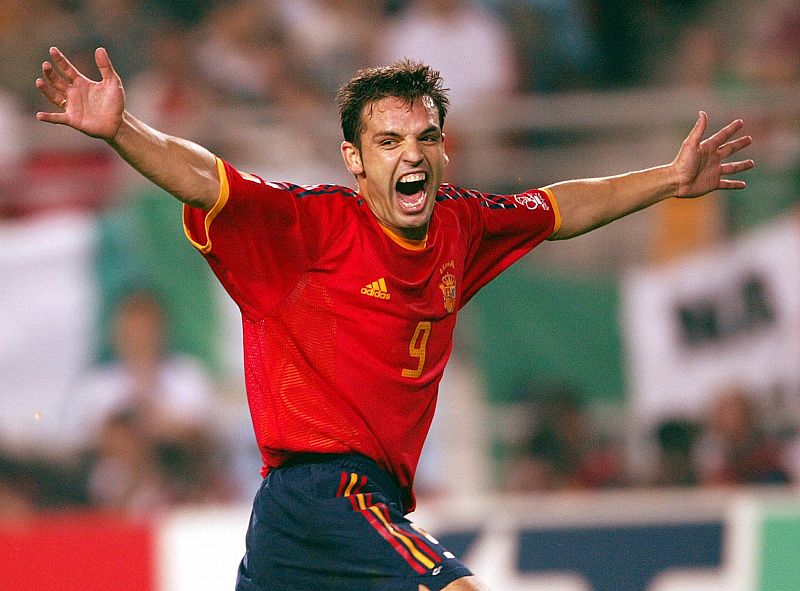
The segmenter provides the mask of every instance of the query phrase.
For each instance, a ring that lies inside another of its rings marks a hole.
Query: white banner
[[[3,222],[0,228],[0,326],[0,445],[55,450],[65,430],[59,424],[58,413],[66,403],[77,378],[91,362],[96,339],[94,313],[97,299],[92,264],[95,238],[93,217],[72,214],[46,216],[19,222]]]
[[[800,387],[800,222],[792,215],[732,243],[682,261],[674,266],[632,271],[624,279],[622,287],[622,322],[627,351],[632,428],[639,428],[642,435],[659,420],[672,417],[702,417],[714,396],[728,386],[741,386],[780,412],[796,412]]]

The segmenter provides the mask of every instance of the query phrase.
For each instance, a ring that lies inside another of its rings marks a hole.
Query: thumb
[[[707,128],[708,120],[708,116],[704,111],[700,111],[696,122],[686,139],[687,142],[695,145],[699,144]]]
[[[67,117],[65,113],[41,112],[37,112],[35,116],[38,121],[56,124],[66,124],[67,120]]]

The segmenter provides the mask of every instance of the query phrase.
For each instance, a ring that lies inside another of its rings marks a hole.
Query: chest
[[[351,244],[343,244],[306,274],[304,297],[317,299],[312,312],[331,319],[326,324],[334,331],[338,352],[348,352],[359,361],[359,373],[371,366],[401,381],[433,379],[440,372],[452,346],[452,338],[460,302],[465,257],[463,244],[457,240],[446,241],[420,251],[408,251],[397,245],[384,243],[375,246],[373,241],[354,240]]]
[[[324,261],[313,271],[316,281],[325,286],[325,290],[338,308],[338,312],[345,317],[380,318],[383,323],[430,321],[434,322],[445,321],[454,316],[459,308],[461,290],[464,274],[465,246],[458,240],[441,242],[419,251],[411,251],[393,243],[384,242],[378,245],[365,240],[354,240]]]

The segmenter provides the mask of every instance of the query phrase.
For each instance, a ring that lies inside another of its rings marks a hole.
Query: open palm
[[[753,168],[753,160],[724,162],[729,157],[752,143],[751,136],[744,136],[730,140],[742,127],[744,123],[740,120],[735,120],[705,140],[701,140],[707,128],[708,119],[705,112],[701,112],[694,127],[682,144],[678,154],[673,163],[678,176],[678,191],[677,196],[686,198],[697,197],[718,189],[740,189],[745,187],[744,181],[724,178],[729,175]]]
[[[40,112],[36,115],[38,120],[72,127],[92,137],[110,140],[114,138],[121,124],[125,105],[125,94],[120,78],[114,69],[105,49],[99,47],[95,52],[95,61],[102,77],[100,81],[91,80],[78,71],[58,49],[54,47],[49,50],[53,63],[44,62],[42,66],[43,77],[36,80],[36,86],[51,103],[65,111],[61,112]]]

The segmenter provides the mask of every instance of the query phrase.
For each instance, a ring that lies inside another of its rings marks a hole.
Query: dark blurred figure
[[[659,454],[655,473],[652,480],[653,485],[663,487],[686,486],[694,486],[699,484],[699,477],[695,464],[695,444],[700,433],[700,426],[692,421],[684,419],[669,419],[659,424],[655,432]]]
[[[14,459],[6,456],[0,456],[0,519],[6,519],[27,516],[36,511],[35,497],[32,493],[31,488],[35,491],[35,484],[32,488],[25,473]]]
[[[142,515],[167,505],[169,501],[165,478],[158,466],[153,443],[146,433],[143,417],[131,408],[109,416],[103,424],[94,444],[87,453],[86,477],[91,504],[102,509]]]
[[[16,96],[25,110],[40,104],[41,98],[31,91],[30,76],[36,72],[41,62],[39,55],[42,45],[46,47],[52,44],[73,48],[75,39],[79,39],[81,35],[79,24],[74,12],[62,2],[51,0],[0,0],[0,87]]]
[[[710,485],[783,484],[790,482],[789,475],[783,464],[782,451],[779,441],[766,432],[758,407],[743,388],[733,387],[720,393],[707,418],[708,436],[704,450],[704,466],[703,483]]]
[[[59,463],[48,459],[13,454],[0,450],[0,519],[4,519],[28,516],[38,511],[84,506],[89,502],[86,489],[78,471],[72,465]]]
[[[165,434],[154,435],[141,409],[129,408],[108,417],[102,427],[93,446],[87,451],[84,462],[84,475],[90,504],[94,507],[136,515],[143,515],[177,505],[210,503],[230,500],[225,484],[224,460],[213,437],[207,432],[200,429],[182,430],[169,435]]]
[[[556,389],[539,404],[533,406],[535,428],[512,459],[506,482],[509,489],[519,491],[598,488],[624,485],[623,457],[619,445],[610,438],[598,436],[591,427],[587,416],[576,395],[569,389]]]

